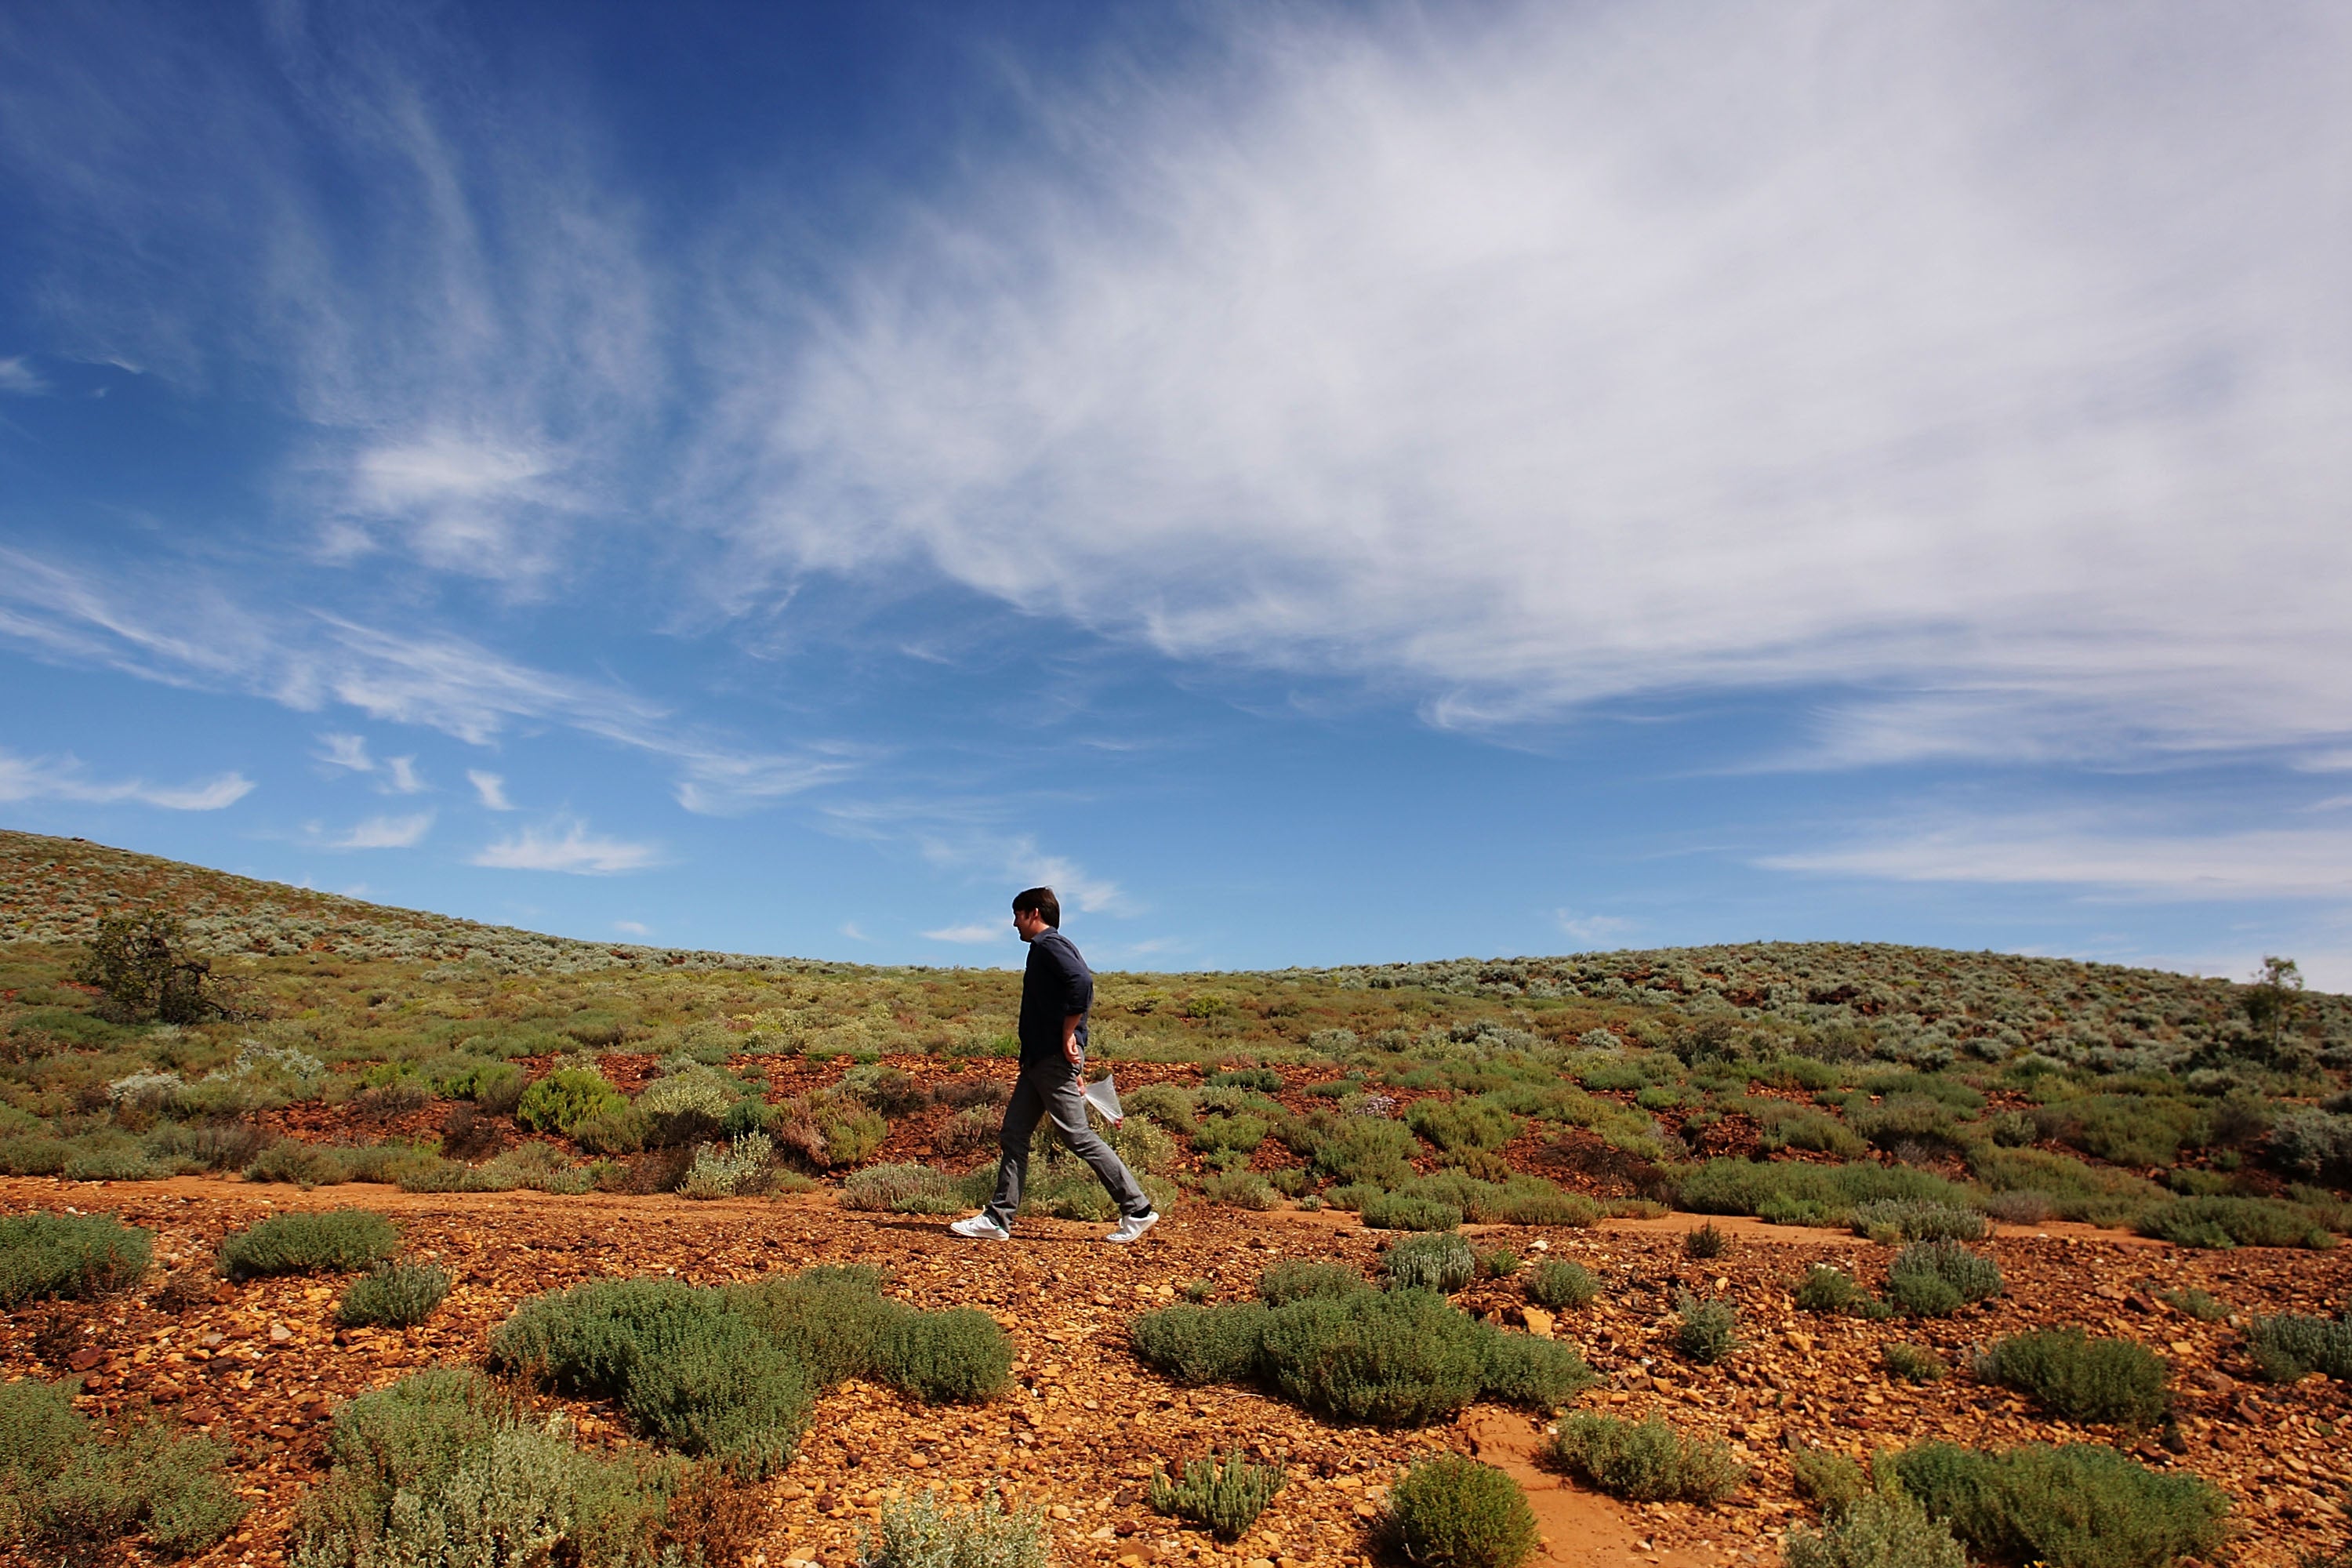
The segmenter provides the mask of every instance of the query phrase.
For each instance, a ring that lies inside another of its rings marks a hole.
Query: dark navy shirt
[[[1047,1061],[1063,1062],[1063,1022],[1069,1015],[1085,1015],[1090,1010],[1094,985],[1091,973],[1075,945],[1056,930],[1048,929],[1029,943],[1019,1020],[1020,1062],[1024,1068]],[[1087,1023],[1082,1016],[1076,1029],[1076,1040],[1082,1053],[1087,1041]]]

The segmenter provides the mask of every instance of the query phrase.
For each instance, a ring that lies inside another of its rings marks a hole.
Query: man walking
[[[1088,1124],[1082,1079],[1093,976],[1074,944],[1060,933],[1058,900],[1051,888],[1034,888],[1014,897],[1013,926],[1029,947],[1018,1028],[1020,1047],[1018,1077],[1001,1127],[1001,1163],[993,1195],[982,1212],[948,1227],[961,1237],[1004,1240],[1020,1205],[1033,1135],[1041,1119],[1050,1117],[1065,1142],[1089,1166],[1113,1197],[1123,1218],[1105,1240],[1126,1244],[1142,1236],[1160,1218],[1134,1175]]]

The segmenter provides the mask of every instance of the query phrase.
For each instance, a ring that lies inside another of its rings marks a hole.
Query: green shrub
[[[1888,1297],[1898,1309],[1916,1316],[1948,1316],[1965,1304],[1993,1297],[2001,1290],[2001,1276],[1995,1260],[1954,1242],[1927,1241],[1911,1244],[1899,1254],[1889,1269]]]
[[[329,1436],[330,1476],[302,1497],[295,1531],[294,1568],[392,1568],[395,1565],[561,1563],[582,1568],[636,1568],[685,1552],[667,1528],[669,1495],[680,1479],[673,1467],[601,1460],[571,1447],[555,1426],[533,1424],[488,1380],[470,1371],[437,1368],[352,1399],[338,1412]]]
[[[1577,1413],[1564,1417],[1542,1455],[1546,1461],[1619,1498],[1642,1502],[1679,1500],[1706,1505],[1729,1496],[1745,1479],[1745,1472],[1723,1443],[1687,1438],[1655,1416],[1636,1423],[1608,1416]]]
[[[2144,1347],[2129,1340],[2089,1340],[2078,1328],[2030,1332],[1999,1341],[1981,1359],[1977,1369],[1979,1376],[2031,1394],[2051,1414],[2071,1421],[2109,1423],[2145,1427],[2159,1423],[2168,1408],[2166,1363]]]
[[[2340,1380],[2352,1381],[2352,1317],[2332,1321],[2308,1316],[2254,1317],[2246,1334],[2250,1352],[2265,1378],[2279,1382],[2294,1382],[2315,1370]]]
[[[1253,1212],[1263,1212],[1277,1207],[1280,1200],[1273,1186],[1264,1175],[1253,1170],[1242,1169],[1211,1174],[1202,1180],[1200,1191],[1204,1201]]]
[[[1850,1222],[1855,1234],[1877,1240],[1896,1241],[1944,1240],[1976,1241],[1984,1239],[1990,1226],[1983,1213],[1939,1203],[1912,1200],[1879,1200],[1856,1205]]]
[[[1507,1279],[1517,1273],[1524,1261],[1518,1253],[1507,1247],[1479,1253],[1477,1257],[1478,1276],[1484,1279]]]
[[[1453,1231],[1463,1223],[1463,1212],[1454,1205],[1427,1199],[1381,1193],[1364,1197],[1358,1211],[1364,1226],[1376,1228],[1418,1231]]]
[[[2136,1225],[2140,1234],[2194,1247],[2228,1249],[2238,1246],[2333,1247],[2336,1238],[2302,1206],[2277,1200],[2242,1197],[2206,1196],[2172,1199],[2142,1213]]]
[[[2218,1321],[2229,1314],[2228,1305],[2200,1288],[2188,1289],[2160,1292],[2158,1299],[2196,1321],[2206,1322]]]
[[[1501,1470],[1459,1455],[1447,1454],[1416,1463],[1395,1485],[1391,1495],[1389,1527],[1407,1561],[1444,1568],[1517,1568],[1534,1550],[1538,1533],[1532,1512],[1517,1485]]]
[[[1725,1359],[1738,1347],[1735,1310],[1721,1300],[1701,1301],[1685,1293],[1677,1305],[1678,1321],[1675,1339],[1678,1352],[1699,1364],[1711,1364]]]
[[[338,1307],[338,1321],[346,1326],[378,1326],[408,1327],[423,1323],[446,1297],[454,1280],[450,1272],[435,1267],[394,1263],[380,1265],[349,1287]]]
[[[1997,1194],[2022,1192],[2038,1194],[2060,1218],[2108,1226],[2131,1224],[2142,1210],[2164,1198],[2163,1192],[2153,1184],[2128,1172],[2090,1165],[2072,1156],[2044,1150],[1978,1144],[1968,1150],[1969,1172]]]
[[[1421,1150],[1418,1139],[1403,1125],[1380,1118],[1345,1115],[1320,1119],[1309,1152],[1310,1162],[1318,1172],[1343,1184],[1363,1184],[1384,1189],[1412,1179],[1411,1159]]]
[[[243,1171],[244,1180],[259,1183],[278,1182],[297,1184],[304,1188],[341,1184],[348,1179],[344,1164],[328,1149],[288,1139],[265,1148]]]
[[[1948,1369],[1943,1360],[1931,1350],[1902,1343],[1891,1343],[1885,1346],[1882,1353],[1883,1363],[1889,1375],[1906,1382],[1923,1384],[1939,1381]]]
[[[1383,1260],[1386,1281],[1391,1288],[1426,1289],[1444,1296],[1465,1287],[1476,1274],[1476,1258],[1468,1242],[1459,1235],[1447,1233],[1407,1236],[1391,1246]]]
[[[515,1110],[516,1123],[525,1131],[570,1134],[577,1125],[590,1118],[617,1112],[626,1108],[628,1101],[598,1073],[583,1068],[561,1068],[529,1086],[519,1099]]]
[[[859,1568],[1045,1568],[1050,1557],[1043,1514],[1034,1509],[1008,1514],[993,1492],[974,1508],[961,1508],[928,1492],[908,1501],[886,1503],[881,1511],[878,1539],[868,1538]]]
[[[1210,1073],[1203,1079],[1203,1088],[1232,1088],[1268,1094],[1279,1093],[1284,1086],[1280,1074],[1270,1068],[1224,1069]]]
[[[721,1294],[727,1307],[748,1319],[802,1365],[817,1384],[829,1385],[848,1377],[872,1375],[880,1365],[881,1343],[892,1326],[915,1310],[881,1293],[881,1271],[871,1267],[827,1265],[727,1288]]]
[[[1537,1264],[1529,1272],[1525,1287],[1528,1300],[1553,1310],[1580,1308],[1598,1296],[1601,1283],[1591,1270],[1574,1261],[1552,1259]]]
[[[1829,1265],[1814,1264],[1796,1288],[1794,1297],[1796,1306],[1801,1310],[1819,1312],[1850,1312],[1870,1299],[1866,1290],[1842,1270]]]
[[[1170,1131],[1189,1132],[1196,1123],[1192,1096],[1177,1085],[1147,1085],[1127,1095],[1122,1105],[1129,1117],[1146,1117]]]
[[[2004,1562],[2041,1562],[2053,1568],[2162,1568],[2182,1555],[2210,1557],[2221,1541],[2228,1500],[2215,1487],[2191,1473],[2155,1473],[2112,1448],[2095,1445],[2031,1446],[1990,1452],[1930,1442],[1896,1456],[1894,1468],[1903,1488],[1979,1555]]]
[[[1832,1516],[1871,1490],[1868,1479],[1859,1464],[1834,1450],[1808,1445],[1792,1450],[1790,1456],[1795,1490],[1819,1504],[1826,1516]]]
[[[400,1235],[387,1217],[371,1210],[348,1209],[274,1215],[244,1231],[228,1234],[217,1248],[220,1269],[233,1279],[316,1271],[345,1271],[370,1268],[392,1256],[400,1247]]]
[[[1415,1101],[1403,1119],[1410,1129],[1441,1151],[1456,1154],[1500,1150],[1515,1136],[1520,1126],[1518,1120],[1496,1107],[1475,1100],[1443,1101],[1432,1099]]]
[[[943,1213],[963,1208],[955,1178],[931,1166],[917,1163],[893,1163],[870,1166],[853,1172],[843,1180],[840,1194],[841,1206],[856,1210],[908,1213]]]
[[[1683,1250],[1685,1257],[1699,1260],[1711,1259],[1720,1257],[1727,1247],[1729,1239],[1727,1233],[1710,1222],[1696,1229],[1686,1232],[1683,1239]]]
[[[926,1403],[980,1403],[995,1396],[1006,1386],[1013,1356],[1012,1339],[990,1314],[969,1307],[929,1312],[906,1311],[886,1328],[877,1344],[877,1367],[887,1382]]]
[[[1211,1530],[1221,1541],[1238,1541],[1287,1482],[1284,1468],[1249,1464],[1236,1448],[1220,1464],[1214,1456],[1187,1463],[1177,1479],[1156,1468],[1149,1483],[1149,1503],[1158,1511],[1184,1518]]]
[[[643,1151],[653,1132],[653,1119],[638,1105],[625,1104],[618,1109],[590,1113],[574,1121],[569,1134],[582,1150],[592,1154],[613,1155],[633,1153]]]
[[[228,1534],[247,1510],[219,1473],[226,1456],[209,1441],[175,1436],[160,1421],[133,1415],[103,1434],[71,1406],[71,1384],[50,1385],[26,1379],[0,1384],[0,1544],[15,1561],[85,1561],[98,1548],[136,1534],[163,1554],[181,1557],[208,1548]]]
[[[1192,1142],[1197,1152],[1205,1154],[1225,1152],[1246,1155],[1256,1149],[1273,1131],[1273,1124],[1265,1118],[1244,1114],[1234,1115],[1211,1115],[1200,1121],[1192,1131]]]
[[[1407,1427],[1452,1417],[1475,1399],[1481,1390],[1486,1363],[1474,1321],[1433,1292],[1402,1289],[1302,1300],[1268,1313],[1262,1342],[1264,1373],[1276,1391],[1297,1405],[1342,1420]]]
[[[1176,1305],[1137,1318],[1129,1331],[1136,1353],[1150,1365],[1181,1382],[1194,1384],[1247,1380],[1256,1375],[1261,1363],[1265,1331],[1271,1315],[1265,1306],[1251,1303],[1224,1306]]]
[[[1917,1501],[1898,1490],[1882,1494],[1863,1494],[1840,1506],[1821,1530],[1793,1529],[1782,1541],[1786,1568],[1968,1568],[1968,1554],[1947,1525],[1932,1518]]]
[[[1271,1308],[1312,1297],[1336,1297],[1368,1289],[1367,1280],[1356,1269],[1341,1264],[1301,1259],[1285,1259],[1273,1265],[1260,1274],[1256,1288],[1259,1299]]]
[[[1889,1198],[1933,1201],[1957,1207],[1969,1207],[1969,1190],[1932,1173],[1909,1167],[1859,1163],[1830,1165],[1717,1158],[1682,1177],[1676,1190],[1678,1207],[1698,1214],[1758,1215],[1781,1223],[1845,1223],[1857,1205]],[[1773,1215],[1765,1214],[1763,1205],[1777,1198],[1780,1205]],[[1799,1213],[1811,1214],[1810,1222],[1797,1219]]]
[[[1480,1323],[1482,1396],[1546,1414],[1559,1408],[1598,1379],[1580,1353],[1570,1344],[1525,1333],[1507,1333]]]
[[[86,1299],[130,1287],[146,1271],[152,1253],[152,1233],[124,1226],[111,1215],[73,1215],[37,1212],[0,1219],[0,1309],[14,1310],[29,1301],[46,1298]]]

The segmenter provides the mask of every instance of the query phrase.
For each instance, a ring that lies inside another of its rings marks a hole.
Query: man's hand
[[[1083,1066],[1083,1056],[1077,1041],[1076,1031],[1087,1015],[1080,1014],[1066,1016],[1064,1023],[1063,1053],[1075,1069]]]

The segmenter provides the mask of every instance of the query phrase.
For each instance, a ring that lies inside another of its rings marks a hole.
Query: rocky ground
[[[141,1290],[92,1304],[36,1305],[0,1327],[5,1376],[80,1374],[91,1406],[149,1400],[228,1445],[253,1513],[204,1563],[280,1563],[297,1499],[321,1473],[325,1426],[341,1401],[426,1364],[478,1361],[488,1331],[527,1296],[606,1274],[665,1274],[711,1284],[831,1260],[884,1265],[897,1292],[920,1306],[979,1305],[1008,1325],[1019,1347],[1015,1392],[982,1408],[919,1408],[887,1388],[851,1384],[830,1393],[790,1470],[761,1489],[767,1525],[754,1562],[845,1563],[886,1499],[927,1487],[971,1499],[992,1485],[1048,1512],[1060,1562],[1369,1563],[1371,1521],[1398,1468],[1439,1447],[1479,1452],[1521,1479],[1548,1533],[1543,1561],[1711,1564],[1771,1561],[1780,1533],[1811,1514],[1790,1488],[1786,1445],[1821,1442],[1854,1453],[1937,1436],[1982,1445],[2085,1438],[2119,1442],[2152,1466],[2194,1468],[2235,1500],[2233,1560],[2277,1565],[2345,1544],[2352,1393],[2321,1377],[2284,1388],[2255,1382],[2230,1322],[2200,1323],[2161,1304],[2158,1292],[2197,1285],[2243,1313],[2333,1310],[2352,1294],[2352,1253],[2194,1252],[2075,1226],[2006,1231],[1992,1243],[2009,1284],[2002,1298],[1943,1321],[1876,1323],[1796,1312],[1788,1289],[1811,1261],[1835,1261],[1875,1286],[1887,1251],[1843,1234],[1718,1220],[1733,1241],[1717,1259],[1686,1259],[1681,1240],[1698,1220],[1609,1221],[1593,1230],[1478,1227],[1479,1246],[1580,1259],[1604,1276],[1601,1299],[1553,1321],[1528,1311],[1516,1281],[1484,1281],[1458,1298],[1468,1310],[1575,1341],[1607,1380],[1580,1403],[1728,1439],[1753,1473],[1736,1498],[1714,1509],[1619,1504],[1540,1472],[1527,1461],[1541,1433],[1525,1415],[1481,1405],[1454,1426],[1409,1434],[1331,1426],[1246,1388],[1183,1389],[1143,1368],[1127,1349],[1126,1324],[1201,1279],[1237,1300],[1276,1258],[1337,1258],[1370,1268],[1388,1237],[1339,1214],[1254,1215],[1190,1204],[1133,1248],[1101,1245],[1100,1226],[1028,1221],[1011,1245],[957,1241],[938,1219],[842,1211],[826,1194],[696,1204],[677,1197],[415,1194],[360,1184],[311,1192],[203,1179],[106,1185],[0,1179],[0,1210],[105,1210],[156,1232],[159,1269]],[[2003,1334],[2059,1323],[2143,1341],[2175,1365],[2180,1453],[2143,1436],[2054,1425],[2009,1393],[1957,1375],[1916,1388],[1885,1376],[1878,1354],[1891,1341],[1929,1346],[1952,1361]],[[428,1325],[407,1332],[335,1330],[340,1278],[298,1278],[226,1284],[204,1272],[222,1234],[283,1209],[347,1205],[386,1211],[406,1232],[405,1255],[453,1267],[460,1281]],[[1143,1486],[1153,1467],[1237,1447],[1289,1466],[1293,1480],[1244,1540],[1228,1548],[1150,1510]],[[1743,1348],[1715,1368],[1683,1363],[1669,1346],[1672,1305],[1680,1290],[1725,1298],[1738,1309]],[[627,1447],[609,1407],[572,1407],[586,1440]]]

